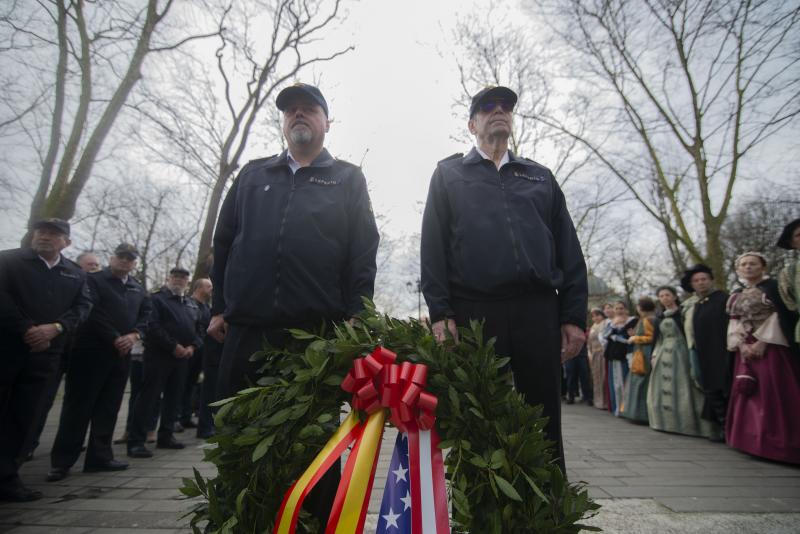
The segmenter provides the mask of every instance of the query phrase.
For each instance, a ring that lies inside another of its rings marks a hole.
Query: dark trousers
[[[515,389],[522,394],[530,405],[543,405],[543,415],[549,418],[544,430],[546,438],[554,442],[554,455],[565,474],[561,430],[561,361],[560,357],[561,339],[557,296],[554,291],[545,291],[496,301],[477,301],[452,298],[451,303],[458,326],[468,326],[471,319],[484,321],[484,339],[496,337],[495,352],[500,355],[510,357]]]
[[[583,401],[591,404],[593,399],[593,393],[588,364],[588,360],[584,350],[574,358],[564,363],[566,378],[567,397],[571,402],[577,396],[580,387],[581,396]]]
[[[67,370],[68,355],[65,351],[60,357],[60,365],[58,370],[53,376],[46,387],[45,394],[44,408],[42,410],[31,446],[30,453],[33,453],[40,444],[40,438],[46,424],[49,413],[52,408],[56,396],[62,380]]]
[[[263,349],[265,339],[272,346],[278,348],[285,346],[291,337],[285,329],[275,329],[251,326],[229,324],[223,347],[219,371],[219,390],[220,398],[232,396],[238,391],[256,382],[259,363],[249,361],[251,355]],[[318,518],[322,527],[320,532],[324,532],[341,476],[341,466],[338,460],[310,492],[303,507]],[[314,328],[314,326],[298,325],[297,328]]]
[[[88,427],[91,423],[91,428],[84,465],[85,467],[100,466],[113,460],[112,442],[114,430],[124,394],[125,385],[128,379],[130,355],[121,357],[113,347],[105,350],[74,352],[69,370],[66,375],[65,394],[57,435],[51,453],[51,463],[52,467],[71,468],[79,457]]]
[[[201,387],[201,399],[198,416],[198,426],[197,433],[200,435],[207,435],[214,432],[213,414],[216,410],[208,405],[222,398],[218,394],[218,382],[220,361],[223,345],[207,335],[204,340],[204,346],[202,356],[202,370],[204,378]]]
[[[136,400],[141,391],[144,380],[144,364],[143,359],[131,359],[130,364],[130,393],[128,403],[128,407],[126,423],[126,431],[129,435],[133,422],[133,411]],[[154,431],[157,425],[158,421],[160,406],[160,399],[154,407],[147,429],[149,431]]]
[[[198,379],[202,370],[203,356],[204,349],[199,349],[187,363],[186,377],[184,389],[180,404],[180,412],[179,421],[190,421],[193,414],[195,406],[199,404],[200,398],[200,384],[198,384]]]
[[[0,485],[16,483],[18,468],[30,450],[37,431],[39,419],[45,407],[47,387],[57,373],[60,365],[60,350],[31,353],[25,350],[10,350],[6,347],[0,347],[2,354],[0,358]]]
[[[148,429],[152,424],[152,415],[159,401],[159,397],[163,394],[160,413],[161,419],[158,435],[158,439],[168,439],[172,437],[178,413],[179,400],[183,391],[187,365],[187,359],[176,359],[173,355],[146,352],[144,357],[143,378],[142,388],[134,405],[132,423],[129,430],[128,447],[144,444]]]

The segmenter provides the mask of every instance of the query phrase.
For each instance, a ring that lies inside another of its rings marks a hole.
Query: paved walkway
[[[564,406],[565,453],[570,479],[589,482],[591,495],[604,506],[600,514],[586,523],[602,527],[606,532],[619,533],[697,534],[800,533],[800,468],[755,459],[706,440],[655,432],[584,405]],[[106,474],[81,474],[82,458],[72,476],[59,483],[43,482],[49,466],[48,455],[61,405],[57,400],[35,459],[24,466],[21,474],[26,483],[44,492],[46,498],[29,504],[0,504],[0,532],[19,534],[50,534],[127,533],[157,534],[186,533],[188,520],[180,517],[193,504],[177,491],[182,477],[191,476],[193,466],[210,477],[214,468],[202,462],[202,444],[188,431],[178,436],[188,447],[180,451],[156,450],[153,459],[132,459],[129,471]],[[383,462],[387,462],[394,437],[386,435]],[[125,458],[124,446],[115,446],[119,459]],[[373,509],[379,497],[373,496]],[[382,489],[383,479],[375,482]],[[374,525],[375,515],[368,522]]]

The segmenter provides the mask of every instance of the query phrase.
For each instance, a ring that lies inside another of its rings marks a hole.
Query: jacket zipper
[[[508,228],[515,260],[515,264],[518,276],[521,276],[521,269],[516,237],[514,233],[509,209],[503,176],[499,169],[496,169],[498,176],[503,197],[504,209],[505,216]]]
[[[275,288],[274,293],[273,306],[277,309],[279,296],[282,260],[282,246],[283,236],[289,209],[292,201],[296,186],[295,175],[297,173],[293,173],[291,179],[291,187],[284,210],[279,230],[277,248]]]

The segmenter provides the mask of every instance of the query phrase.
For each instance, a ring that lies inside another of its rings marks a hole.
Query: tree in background
[[[281,117],[272,110],[278,89],[290,82],[307,66],[331,60],[349,51],[352,47],[320,53],[314,45],[328,27],[340,19],[340,0],[258,0],[245,3],[233,2],[217,7],[216,21],[218,41],[211,58],[203,57],[199,50],[175,59],[169,70],[173,73],[168,91],[156,90],[132,105],[159,132],[160,140],[149,142],[154,154],[162,156],[162,162],[179,168],[209,191],[194,271],[195,278],[209,275],[213,233],[222,197],[241,162],[242,156],[253,134],[272,145],[282,146]],[[214,69],[205,68],[208,59],[214,59]]]
[[[58,217],[68,220],[74,215],[79,196],[92,175],[92,170],[110,133],[134,87],[142,77],[144,60],[155,53],[174,50],[188,42],[209,35],[175,30],[159,33],[176,4],[174,0],[150,0],[146,3],[121,0],[113,2],[88,2],[84,0],[52,0],[39,2],[37,6],[25,10],[14,4],[0,16],[2,39],[7,45],[3,59],[12,65],[21,85],[28,84],[33,90],[15,92],[23,101],[9,105],[15,125],[23,130],[38,155],[38,184],[30,206],[29,217],[31,221],[43,217]]]
[[[796,121],[800,110],[800,77],[797,69],[800,53],[796,40],[800,10],[795,2],[769,1],[667,0],[535,0],[540,27],[554,29],[547,39],[564,44],[570,60],[561,62],[560,74],[573,82],[572,99],[563,107],[535,110],[530,116],[580,142],[665,231],[677,272],[685,261],[680,255],[684,253],[691,261],[707,263],[717,272],[726,272],[722,229],[730,211],[735,186],[746,168],[753,168],[758,151]],[[591,124],[578,120],[587,114],[592,117]],[[726,279],[717,276],[717,283],[723,285]]]
[[[769,272],[775,275],[781,270],[790,253],[775,246],[779,235],[786,224],[800,216],[800,181],[796,180],[794,185],[788,187],[775,184],[765,184],[757,189],[756,193],[745,198],[731,213],[722,228],[722,242],[726,260],[725,267],[726,278],[730,283],[736,280],[734,260],[739,255],[747,251],[759,251],[767,258]]]

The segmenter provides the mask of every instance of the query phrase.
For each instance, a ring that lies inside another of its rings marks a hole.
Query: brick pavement
[[[606,532],[633,533],[701,533],[705,534],[800,533],[800,468],[759,460],[702,439],[661,433],[612,417],[608,413],[582,405],[564,406],[565,453],[570,479],[589,482],[591,495],[603,505],[601,513],[586,523],[601,526]],[[191,476],[193,466],[209,477],[214,468],[202,462],[202,444],[188,431],[178,436],[188,447],[179,451],[156,450],[154,459],[130,459],[131,469],[119,473],[81,474],[82,457],[72,475],[60,483],[43,482],[49,466],[48,455],[60,410],[60,399],[51,413],[37,456],[22,468],[21,475],[28,484],[44,492],[46,498],[29,504],[0,504],[0,531],[16,534],[49,534],[128,533],[157,534],[186,533],[188,520],[180,518],[193,504],[177,491],[183,476]],[[387,434],[381,462],[386,466],[394,436]],[[114,446],[118,458],[125,459],[124,445]],[[380,490],[374,492],[371,509],[376,510]],[[385,477],[378,474],[375,486],[382,489]],[[377,518],[373,513],[367,524],[374,525]],[[124,408],[118,426],[124,424]]]

